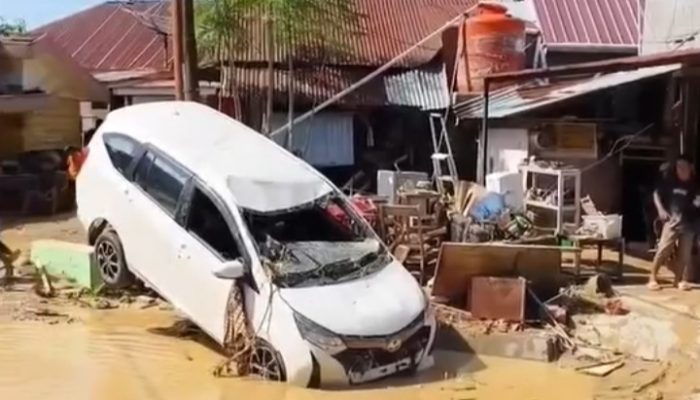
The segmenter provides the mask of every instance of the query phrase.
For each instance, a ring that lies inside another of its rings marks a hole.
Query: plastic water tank
[[[466,21],[464,30],[467,50],[467,62],[469,73],[470,89],[477,92],[483,91],[483,76],[494,73],[514,71],[523,69],[525,65],[525,21],[509,16],[507,7],[493,3],[480,3]],[[494,85],[491,89],[499,86]]]

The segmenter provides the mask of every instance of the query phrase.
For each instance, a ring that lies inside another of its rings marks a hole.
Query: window
[[[123,176],[134,159],[138,149],[139,145],[137,142],[125,136],[112,134],[109,134],[105,136],[104,140],[107,151],[113,165]]]
[[[211,199],[199,189],[195,189],[186,224],[186,229],[206,244],[224,260],[233,260],[241,256],[232,232],[224,217]]]
[[[179,197],[189,177],[188,173],[174,164],[166,160],[151,153],[147,153],[138,164],[134,176],[136,183],[170,214],[174,216],[177,206]]]

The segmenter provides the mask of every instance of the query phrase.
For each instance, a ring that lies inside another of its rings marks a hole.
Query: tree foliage
[[[217,63],[220,69],[220,79],[221,87],[219,105],[221,109],[225,98],[236,99],[234,107],[239,107],[240,102],[235,85],[236,61],[250,61],[240,57],[246,47],[260,48],[263,58],[254,61],[266,60],[268,74],[266,104],[261,130],[266,133],[270,133],[275,82],[275,62],[286,60],[289,121],[290,127],[288,141],[291,142],[291,129],[294,110],[294,64],[297,57],[307,59],[314,58],[324,61],[330,53],[336,55],[344,51],[343,42],[352,31],[346,28],[353,25],[357,17],[354,0],[196,0],[197,36],[198,47],[204,62],[210,64]],[[241,117],[241,108],[235,108],[232,112],[234,116]]]
[[[26,33],[27,31],[25,22],[22,20],[17,20],[13,22],[9,21],[2,17],[0,17],[0,35],[21,35]]]

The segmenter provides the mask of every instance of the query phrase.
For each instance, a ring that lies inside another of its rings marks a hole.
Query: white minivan
[[[363,383],[401,372],[409,373],[431,366],[436,324],[427,299],[417,282],[390,253],[338,189],[313,168],[267,138],[210,107],[190,102],[159,102],[126,107],[110,113],[90,143],[88,153],[77,180],[78,215],[87,230],[103,280],[111,287],[125,287],[137,278],[163,296],[216,341],[223,345],[228,296],[235,279],[242,283],[248,322],[256,337],[255,351],[252,368],[269,378],[307,386]]]

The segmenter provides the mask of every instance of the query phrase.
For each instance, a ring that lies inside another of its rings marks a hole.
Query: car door
[[[234,280],[218,278],[213,273],[224,263],[239,259],[243,261],[244,265],[250,266],[250,257],[239,239],[235,223],[224,202],[202,183],[195,179],[187,189],[183,209],[180,220],[181,229],[177,230],[177,253],[174,267],[181,278],[178,282],[178,291],[181,295],[184,310],[197,325],[218,341],[222,343],[224,339],[227,302]]]
[[[106,219],[117,232],[126,251],[132,247],[131,239],[138,230],[137,224],[130,217],[132,205],[131,192],[135,189],[131,180],[131,173],[132,167],[143,152],[142,145],[128,136],[116,133],[106,133],[103,137],[106,152],[114,170],[99,170],[100,175],[90,178],[98,181],[99,185],[91,185],[100,189],[93,197],[89,199],[89,204],[83,204],[83,206],[99,208],[104,211],[92,214]],[[104,191],[109,191],[109,195],[105,195]]]
[[[146,283],[172,303],[175,307],[184,311],[182,298],[178,290],[179,280],[185,278],[180,276],[174,266],[176,260],[177,248],[175,233],[180,228],[175,219],[181,203],[180,198],[188,181],[192,175],[185,169],[162,153],[151,147],[145,153],[136,166],[133,173],[134,189],[129,195],[131,207],[128,211],[129,217],[136,225],[129,241],[131,248],[127,250],[127,258],[135,271]]]

